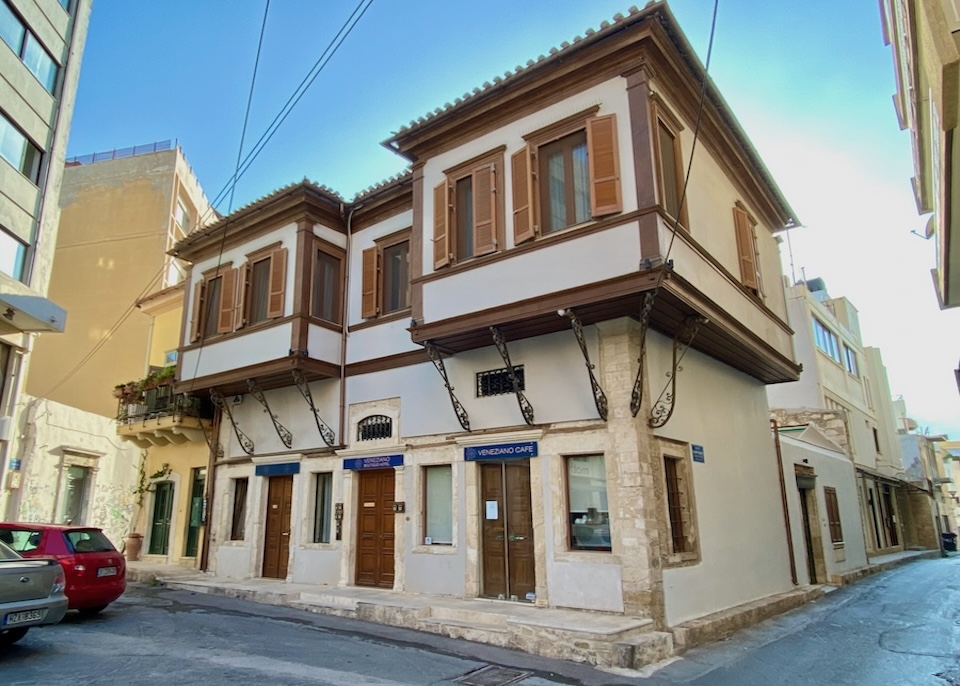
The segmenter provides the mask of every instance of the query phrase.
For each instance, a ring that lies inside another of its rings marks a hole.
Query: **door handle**
[[[514,535],[510,534],[512,535],[509,535],[507,540],[511,542],[514,541],[520,541],[525,540],[525,536]]]
[[[288,536],[291,534],[288,532],[281,532],[281,536]]]

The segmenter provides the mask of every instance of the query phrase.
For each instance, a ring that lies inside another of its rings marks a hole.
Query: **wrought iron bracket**
[[[582,324],[576,314],[572,309],[568,309],[565,314],[570,320],[574,333],[584,358],[589,377],[594,398],[595,405],[600,417],[606,422],[608,415],[608,404],[606,396],[602,388],[597,380],[594,372],[595,366],[590,360],[588,349],[584,337]]]
[[[293,439],[292,433],[281,423],[276,415],[271,411],[264,393],[254,379],[247,379],[246,381],[249,391],[264,408],[264,412],[266,412],[271,419],[278,435],[283,443],[287,448],[291,448]]]
[[[210,390],[210,396],[211,400],[218,409],[229,418],[241,447],[248,455],[253,455],[255,451],[255,447],[254,443],[239,427],[235,419],[229,406],[225,400],[222,394],[215,390]]]
[[[428,340],[424,345],[424,347],[435,367],[441,376],[445,387],[447,390],[454,410],[458,420],[463,429],[469,432],[470,428],[468,413],[455,394],[454,389],[450,382],[442,357],[435,344]]]
[[[315,419],[321,438],[328,447],[333,447],[336,439],[334,432],[321,418],[319,411],[316,407],[306,378],[301,369],[294,369],[292,373],[295,384],[307,403]]]
[[[221,460],[224,456],[224,452],[222,446],[213,434],[207,427],[200,416],[199,411],[196,406],[190,405],[184,411],[185,415],[192,417],[197,419],[200,429],[209,448],[214,455],[216,460]]]
[[[668,381],[651,409],[648,425],[653,428],[658,428],[664,426],[672,416],[675,406],[676,396],[677,376],[683,369],[680,363],[698,333],[700,326],[709,321],[698,315],[692,315],[687,317],[675,334],[673,341],[672,369],[666,373]]]
[[[638,359],[638,371],[631,395],[631,411],[633,416],[636,417],[641,408],[645,368],[646,342],[650,319],[656,295],[655,291],[648,291],[645,295],[640,317],[640,355]]]
[[[506,341],[497,327],[490,327],[490,331],[492,335],[494,342],[504,362],[507,372],[507,374],[517,398],[521,413],[525,421],[529,425],[534,425],[534,409],[525,396],[520,388],[519,380],[510,359]]]

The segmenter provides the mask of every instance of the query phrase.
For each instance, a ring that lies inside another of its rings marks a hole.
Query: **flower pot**
[[[125,556],[128,561],[138,561],[140,558],[140,554],[142,547],[142,543],[143,535],[138,533],[132,533],[128,535],[125,544]]]

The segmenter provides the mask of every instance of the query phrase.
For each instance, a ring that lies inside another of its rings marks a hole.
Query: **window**
[[[100,531],[95,529],[89,530],[77,530],[64,532],[64,536],[69,543],[69,547],[75,552],[116,552],[116,549],[106,536]]]
[[[237,274],[236,270],[226,267],[206,274],[195,285],[192,309],[191,341],[195,341],[222,333],[226,333],[233,330],[234,305]]]
[[[655,123],[654,139],[658,189],[660,204],[668,214],[685,227],[689,227],[685,203],[683,203],[683,188],[684,182],[680,133],[683,129],[682,124],[668,109],[660,98],[655,94],[653,95],[654,105],[651,121]]]
[[[876,451],[879,455],[882,452],[881,449],[878,430],[876,427],[869,427],[872,429],[872,433]]]
[[[329,473],[315,473],[315,506],[313,536],[313,543],[331,543],[332,497],[333,474]]]
[[[453,507],[452,484],[452,465],[436,465],[423,468],[424,482],[424,512],[423,516],[424,528],[424,545],[453,545]]]
[[[191,230],[190,223],[190,212],[182,198],[178,198],[175,213],[175,221],[184,234],[188,234]]]
[[[843,346],[843,359],[846,370],[853,375],[859,377],[859,372],[856,354],[850,347],[845,344]]]
[[[595,116],[600,107],[595,107],[525,136],[527,146],[511,156],[514,240],[517,244],[601,217],[622,211],[616,115]]]
[[[498,184],[502,177],[503,157],[503,147],[444,172],[445,178],[434,190],[434,267],[438,268],[449,264],[494,252],[500,244],[499,235],[502,213],[502,209]]]
[[[839,364],[841,360],[840,355],[839,342],[837,336],[822,322],[818,318],[813,318],[814,332],[816,346]]]
[[[35,184],[39,184],[39,175],[42,155],[40,149],[28,140],[26,136],[7,119],[4,115],[0,114],[0,156]]]
[[[385,439],[391,438],[393,433],[392,428],[392,418],[382,415],[372,415],[363,419],[358,422],[358,441]]]
[[[734,222],[741,281],[744,287],[756,295],[761,296],[761,283],[758,265],[759,263],[756,241],[756,221],[739,202],[733,208]]]
[[[689,455],[689,446],[661,440],[663,480],[662,485],[664,497],[662,502],[663,512],[661,538],[668,563],[682,563],[694,560],[698,555],[698,547],[692,475],[692,465]]]
[[[566,464],[569,534],[569,545],[571,550],[611,551],[609,511],[604,460],[602,455],[587,456],[567,457]]]
[[[312,316],[336,324],[341,323],[341,257],[333,254],[320,247],[318,241],[314,253],[313,274],[310,312]]]
[[[838,504],[837,495],[835,488],[829,487],[824,487],[824,494],[831,540],[834,543],[843,543],[843,537]]]
[[[241,300],[240,310],[242,319],[237,325],[242,326],[255,324],[283,316],[285,303],[286,265],[287,252],[285,248],[278,248],[274,246],[257,252],[247,256],[247,262],[243,268],[243,285],[240,296]]]
[[[0,0],[0,37],[22,61],[27,68],[40,82],[47,91],[52,93],[56,84],[58,68],[56,63],[34,34],[28,31],[21,19],[15,14],[6,2]]]
[[[367,318],[402,312],[409,308],[410,273],[409,268],[409,248],[410,228],[378,240],[374,247],[363,250],[362,257],[362,293],[361,316]]]
[[[476,373],[476,386],[477,398],[511,393],[515,390],[506,368]],[[517,365],[513,367],[520,390],[525,390],[525,377],[523,365]]]
[[[12,235],[0,229],[0,271],[8,275],[17,280],[23,280],[25,263],[27,250],[27,246]]]
[[[72,465],[68,467],[66,471],[64,496],[61,514],[61,522],[69,524],[83,524],[85,519],[91,479],[91,470],[86,467]]]
[[[246,504],[249,478],[238,478],[233,480],[233,494],[232,513],[230,533],[230,540],[244,540],[245,534]]]

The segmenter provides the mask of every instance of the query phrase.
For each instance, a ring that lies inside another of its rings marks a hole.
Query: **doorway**
[[[535,562],[529,460],[479,463],[481,491],[481,519],[482,595],[493,598],[526,601],[535,601]]]
[[[394,556],[395,488],[395,471],[391,468],[382,470],[361,470],[357,472],[359,477],[357,554],[356,559],[356,585],[393,588],[395,572]]]
[[[266,520],[264,539],[264,555],[262,569],[262,577],[285,579],[288,571],[288,566],[293,485],[293,475],[269,477]]]
[[[200,530],[203,524],[204,512],[204,492],[206,472],[206,467],[192,469],[191,491],[184,552],[184,557],[197,557],[200,534]]]
[[[803,529],[807,563],[807,568],[810,584],[814,584],[818,583],[816,564],[813,545],[810,517],[809,499],[813,492],[811,489],[799,488],[800,501],[801,507],[801,518]]]
[[[164,481],[156,484],[154,493],[150,540],[148,554],[153,555],[164,555],[168,554],[170,528],[172,519],[174,486],[171,481]]]

